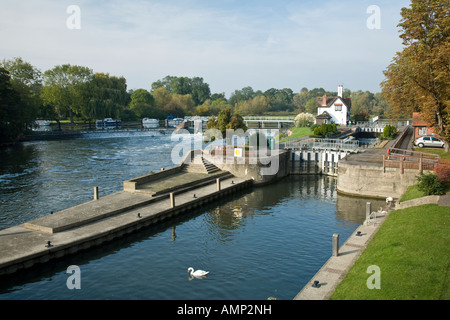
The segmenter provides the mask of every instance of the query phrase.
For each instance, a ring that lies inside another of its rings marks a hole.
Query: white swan
[[[209,274],[209,271],[198,270],[194,271],[195,270],[191,267],[189,267],[188,270],[189,274],[194,277],[203,277]]]

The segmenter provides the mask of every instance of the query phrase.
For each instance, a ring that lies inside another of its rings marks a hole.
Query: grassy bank
[[[290,130],[294,133],[288,137],[284,138],[285,139],[280,140],[280,142],[284,142],[293,139],[300,138],[306,136],[312,135],[313,134],[312,130],[308,127],[292,127]]]
[[[450,208],[433,205],[425,205],[391,212],[385,222],[343,280],[336,289],[331,299],[336,300],[427,300],[450,300]],[[372,273],[367,273],[367,268],[373,265],[379,266],[381,274],[380,279],[381,289],[368,289],[367,282]]]
[[[450,152],[444,152],[446,151],[442,148],[413,148],[414,151],[422,152],[426,153],[430,153],[439,155],[440,157],[441,162],[444,163],[450,164]]]

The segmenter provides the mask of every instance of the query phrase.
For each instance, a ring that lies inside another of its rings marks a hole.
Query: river
[[[6,277],[0,284],[0,299],[73,299],[92,300],[103,299],[206,300],[265,300],[269,297],[280,299],[292,299],[330,257],[332,233],[338,233],[342,244],[364,220],[366,199],[356,199],[336,194],[336,178],[324,176],[290,176],[272,185],[243,191],[191,212],[175,220],[149,228],[99,247]],[[91,200],[94,186],[99,186],[100,196],[120,191],[124,180],[174,166],[171,160],[171,151],[178,142],[172,140],[170,134],[162,134],[157,131],[133,132],[93,133],[74,140],[29,142],[18,146],[0,150],[0,230]],[[80,269],[81,289],[68,289],[67,282],[69,276],[66,272],[69,265],[77,265]],[[205,279],[189,279],[187,267],[211,271]],[[232,210],[239,206],[243,211],[238,214]],[[371,201],[375,207],[383,203]]]

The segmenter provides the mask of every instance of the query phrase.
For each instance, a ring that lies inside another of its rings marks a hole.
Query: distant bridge
[[[247,117],[243,117],[244,121],[247,126],[247,127],[268,128],[283,128],[283,124],[285,124],[291,127],[293,126],[295,121],[294,122],[295,117],[293,116],[271,116],[273,117],[267,116],[251,116]]]
[[[399,121],[392,121],[386,120],[388,121],[377,121],[373,122],[369,121],[358,122],[357,123],[351,126],[359,127],[359,131],[362,132],[375,132],[382,133],[384,129],[387,125],[393,125],[393,126],[398,128],[403,127],[405,127],[411,124],[409,120]]]

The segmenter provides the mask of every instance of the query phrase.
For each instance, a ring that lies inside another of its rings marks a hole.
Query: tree
[[[269,99],[265,96],[264,95],[262,96],[258,96],[248,100],[239,102],[238,104],[238,108],[239,112],[245,115],[261,115],[269,111],[271,106],[269,103]]]
[[[208,84],[204,82],[203,78],[199,77],[190,78],[184,77],[166,76],[164,79],[156,81],[152,84],[152,92],[159,88],[165,88],[170,94],[174,94],[185,95],[190,94],[194,102],[195,106],[201,105],[208,99],[211,97],[210,89]]]
[[[247,128],[243,119],[237,112],[233,116],[230,108],[229,107],[220,111],[219,116],[218,114],[217,120],[213,115],[209,120],[207,124],[207,129],[218,129],[222,133],[222,137],[226,138],[226,130],[229,129],[237,130],[238,129],[242,129],[246,132]]]
[[[21,121],[20,117],[17,117],[17,110],[19,107],[18,103],[17,103],[19,95],[14,89],[11,83],[11,78],[9,72],[4,68],[0,66],[0,142],[8,141],[13,139],[22,131],[21,125]]]
[[[307,102],[305,106],[305,111],[312,114],[317,115],[317,97],[313,98],[310,98]]]
[[[86,93],[88,94],[88,103],[81,106],[80,115],[88,120],[101,119],[108,117],[120,117],[129,100],[129,93],[126,91],[127,87],[125,77],[117,77],[102,73],[95,73],[92,79],[88,85],[89,89]]]
[[[450,56],[450,2],[437,0],[412,0],[409,8],[402,8],[401,13],[402,18],[399,25],[401,29],[400,37],[403,41],[404,49],[395,56],[392,62],[384,72],[386,78],[382,83],[383,94],[391,105],[394,115],[409,115],[415,111],[421,112],[423,118],[445,142],[445,151],[450,151],[450,70],[449,66]]]
[[[152,94],[155,100],[155,104],[156,108],[163,109],[165,105],[169,104],[171,101],[171,95],[168,90],[164,87],[160,87],[156,89],[155,89]]]
[[[71,123],[73,123],[74,114],[81,112],[83,105],[88,103],[88,97],[85,92],[88,92],[88,86],[93,77],[92,69],[85,67],[67,64],[63,65],[57,66],[50,70],[47,70],[44,74],[44,85],[42,89],[42,96],[44,103],[48,103],[54,106],[56,112],[59,118],[65,114],[69,115]]]
[[[31,127],[40,111],[42,104],[42,100],[40,97],[40,93],[42,82],[42,73],[35,67],[21,58],[15,58],[8,60],[3,60],[2,64],[7,71],[9,72],[11,85],[18,95],[17,101],[18,108],[14,111],[16,115],[22,122],[23,129]]]

